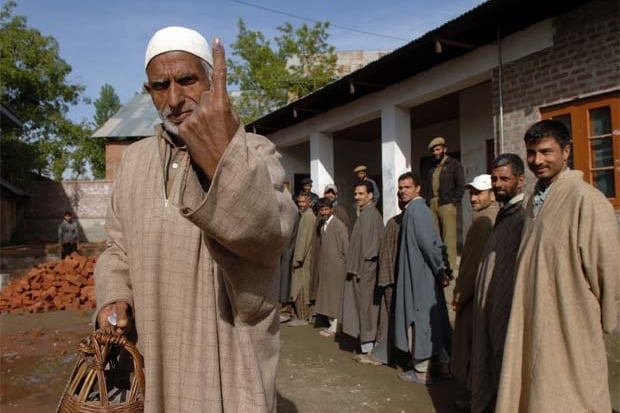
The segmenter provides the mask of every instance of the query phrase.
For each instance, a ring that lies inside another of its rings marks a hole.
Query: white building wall
[[[382,177],[383,185],[382,196],[383,218],[385,223],[392,217],[400,213],[398,202],[397,180],[399,175],[411,169],[411,121],[410,110],[391,105],[382,108],[382,120],[381,124],[382,142],[381,152],[382,164]]]
[[[487,172],[486,141],[493,138],[492,93],[490,83],[484,83],[464,90],[459,93],[459,118],[461,159],[464,169],[466,183],[471,181],[476,176]],[[466,190],[463,199],[462,207],[463,217],[463,232],[465,235],[471,223],[472,211],[469,202],[469,194]]]
[[[310,148],[309,141],[292,146],[286,147],[278,147],[277,150],[282,155],[281,162],[285,172],[285,180],[289,182],[289,189],[293,195],[298,188],[294,188],[294,173],[301,173],[310,174]]]
[[[331,135],[319,132],[315,132],[310,138],[311,178],[313,181],[313,189],[319,196],[323,195],[325,186],[334,182],[334,152],[333,139]]]

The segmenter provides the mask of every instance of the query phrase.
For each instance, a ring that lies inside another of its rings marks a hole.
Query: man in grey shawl
[[[110,200],[106,221],[108,246],[98,259],[95,274],[97,308],[95,318],[96,326],[110,328],[115,334],[125,334],[133,327],[137,336],[137,345],[144,358],[146,380],[145,413],[248,412],[276,412],[275,382],[279,353],[278,288],[278,263],[280,255],[291,234],[296,210],[283,185],[284,172],[273,144],[263,137],[245,132],[230,104],[226,88],[225,50],[218,38],[214,40],[213,55],[204,37],[194,30],[181,27],[167,27],[155,33],[148,45],[145,58],[146,88],[164,124],[157,125],[154,136],[138,141],[125,150]]]
[[[444,288],[451,282],[445,259],[444,246],[434,223],[430,210],[421,196],[419,179],[413,174],[409,172],[399,176],[399,183],[404,180],[410,181],[414,190],[414,196],[405,207],[401,225],[395,305],[394,338],[396,347],[412,354],[412,369],[399,373],[399,378],[405,381],[428,385],[432,383],[429,367],[429,360],[434,356],[438,356],[442,376],[448,375],[448,371],[451,331],[444,292]]]
[[[471,406],[472,412],[485,412],[494,407],[498,388],[502,363],[504,343],[509,319],[514,288],[515,270],[515,262],[521,239],[525,216],[523,207],[524,163],[517,154],[506,153],[498,156],[492,164],[491,176],[493,189],[497,201],[503,204],[497,215],[495,223],[482,254],[482,260],[475,284],[473,318],[473,330],[470,378],[472,395]]]
[[[360,212],[354,226],[350,237],[346,263],[347,275],[343,294],[342,317],[342,331],[346,334],[360,340],[361,354],[366,354],[373,349],[375,343],[378,318],[378,300],[376,300],[375,289],[377,278],[377,262],[381,240],[383,233],[383,220],[373,201],[372,184],[365,180],[356,182],[354,189],[354,197]]]

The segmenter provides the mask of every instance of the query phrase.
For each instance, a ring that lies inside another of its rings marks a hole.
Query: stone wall
[[[135,139],[129,140],[111,140],[107,139],[105,144],[106,166],[106,172],[105,170],[107,180],[114,180],[117,174],[118,168],[120,164],[124,150],[132,143],[136,141]]]
[[[104,220],[113,182],[109,180],[97,180],[95,181],[64,181],[60,183],[53,181],[38,181],[30,183],[28,191],[31,195],[26,207],[23,221],[17,233],[17,239],[24,242],[33,241],[57,241],[57,228],[62,220],[65,211],[71,211],[79,222],[82,241],[97,242],[105,240]]]
[[[598,0],[581,6],[566,14],[554,18],[553,23],[555,31],[552,47],[507,64],[503,65],[502,77],[504,152],[513,152],[525,156],[525,149],[522,139],[525,132],[530,125],[540,119],[540,107],[619,87],[620,83],[620,18],[620,7],[617,0]],[[496,118],[499,113],[499,79],[497,68],[493,75],[493,113]]]

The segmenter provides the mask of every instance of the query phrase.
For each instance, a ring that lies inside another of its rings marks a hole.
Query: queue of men
[[[503,153],[492,162],[489,174],[480,175],[454,192],[468,190],[473,216],[463,247],[450,308],[455,312],[454,333],[450,325],[444,288],[451,283],[455,258],[447,247],[433,211],[447,204],[441,200],[440,182],[455,181],[441,178],[441,172],[427,174],[427,189],[416,175],[407,171],[398,178],[398,200],[401,213],[389,219],[385,227],[374,200],[376,187],[363,176],[354,184],[355,220],[347,232],[348,215],[343,207],[336,217],[337,190],[334,185],[326,185],[324,197],[318,200],[319,215],[311,224],[314,243],[298,235],[300,255],[308,256],[307,245],[314,245],[309,311],[313,316],[291,325],[327,321],[320,334],[328,338],[344,333],[360,343],[353,360],[368,365],[394,364],[396,353],[408,354],[409,362],[401,367],[400,380],[430,386],[435,380],[453,378],[461,381],[470,393],[468,399],[454,401],[459,410],[476,412],[555,411],[611,411],[603,335],[616,327],[620,268],[620,243],[613,210],[604,195],[581,179],[581,173],[567,167],[570,137],[565,127],[557,121],[540,121],[525,132],[526,162],[537,179],[535,193],[528,198],[525,193],[525,165],[519,154]],[[428,147],[438,154],[435,169],[450,167],[452,175],[460,176],[458,161],[447,158],[444,140],[435,138]],[[453,208],[457,201],[442,192]],[[297,319],[308,316],[304,311],[297,313]],[[431,194],[431,200],[422,198],[422,193]]]

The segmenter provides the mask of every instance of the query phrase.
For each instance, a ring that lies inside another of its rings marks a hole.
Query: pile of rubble
[[[12,313],[41,312],[57,310],[83,310],[95,308],[94,283],[93,274],[97,256],[84,257],[74,253],[62,260],[40,264],[20,278],[11,281],[0,291],[0,313]]]

